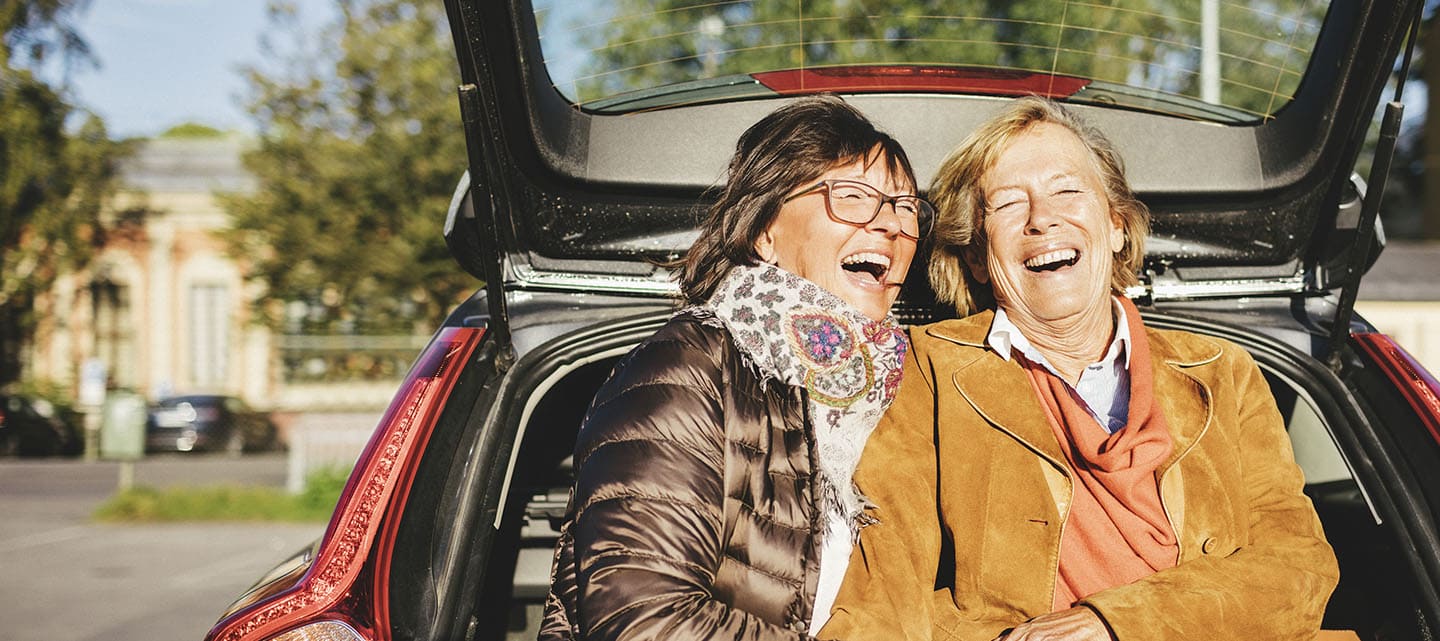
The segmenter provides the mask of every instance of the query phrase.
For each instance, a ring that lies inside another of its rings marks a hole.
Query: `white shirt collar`
[[[1059,376],[1049,362],[1029,341],[1015,324],[1009,318],[1003,308],[997,307],[986,341],[990,348],[1007,361],[1011,360],[1013,351],[1017,351],[1033,362],[1039,363]],[[1099,362],[1104,363],[1112,362],[1119,356],[1123,356],[1124,369],[1128,370],[1130,364],[1131,340],[1126,312],[1118,298],[1112,297],[1115,310],[1115,331],[1114,336],[1105,354]]]

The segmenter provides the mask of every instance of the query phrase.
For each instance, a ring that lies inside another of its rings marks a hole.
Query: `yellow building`
[[[61,276],[49,296],[37,302],[39,326],[29,352],[27,377],[62,383],[74,391],[81,407],[99,382],[92,374],[102,364],[111,386],[131,389],[152,400],[173,394],[218,393],[238,396],[252,406],[285,414],[312,411],[371,411],[385,406],[407,364],[427,337],[325,337],[277,335],[253,320],[250,303],[260,291],[244,281],[242,266],[229,256],[220,234],[229,223],[214,194],[254,190],[255,183],[240,164],[246,141],[237,137],[201,139],[157,139],[145,142],[121,170],[122,189],[114,204],[115,228],[88,270]],[[334,368],[335,355],[363,353],[396,360],[395,375],[376,380],[314,375]],[[143,207],[145,215],[128,224],[120,212]]]
[[[240,166],[239,156],[245,142],[237,138],[161,139],[146,142],[121,169],[121,189],[112,208],[116,213],[143,207],[148,214],[132,224],[118,222],[88,270],[59,277],[49,299],[37,302],[40,321],[29,361],[30,376],[71,385],[83,396],[87,370],[102,363],[111,385],[131,389],[152,398],[176,393],[209,392],[237,395],[259,406],[267,406],[274,393],[269,332],[249,321],[246,286],[239,266],[227,256],[217,232],[226,227],[227,217],[215,201],[214,192],[244,192],[254,188],[254,182]]]

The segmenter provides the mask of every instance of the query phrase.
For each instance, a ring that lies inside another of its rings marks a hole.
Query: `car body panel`
[[[475,328],[451,328],[442,330],[420,356],[360,457],[322,540],[312,555],[290,560],[291,569],[272,573],[272,579],[253,589],[231,608],[206,638],[228,641],[281,634],[302,618],[340,621],[371,638],[389,638],[387,613],[388,581],[376,583],[375,576],[388,576],[388,550],[410,489],[410,479],[431,435],[433,427],[458,381],[476,370],[466,367],[485,333]],[[383,553],[372,554],[377,540]]]

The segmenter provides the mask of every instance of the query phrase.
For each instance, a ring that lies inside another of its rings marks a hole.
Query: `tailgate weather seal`
[[[620,293],[665,297],[678,297],[680,293],[678,283],[668,278],[659,280],[649,277],[630,277],[621,275],[547,271],[541,271],[525,265],[513,264],[511,272],[515,279],[512,284],[522,289],[539,290]]]
[[[1270,296],[1293,296],[1306,292],[1306,285],[1302,273],[1289,277],[1258,280],[1251,279],[1239,280],[1182,281],[1169,279],[1157,280],[1126,288],[1125,295],[1133,299],[1143,301],[1167,301]]]

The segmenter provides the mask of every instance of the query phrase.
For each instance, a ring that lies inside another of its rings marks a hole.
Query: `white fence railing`
[[[304,490],[307,477],[313,472],[328,468],[351,469],[371,436],[382,415],[378,412],[360,412],[336,413],[304,413],[297,416],[289,431],[289,448],[286,487],[289,492],[298,493]]]

